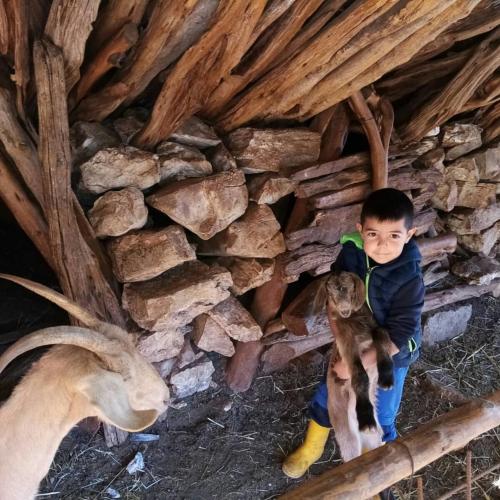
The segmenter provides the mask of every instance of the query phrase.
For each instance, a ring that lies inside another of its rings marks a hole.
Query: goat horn
[[[49,345],[60,344],[72,345],[86,349],[95,353],[107,361],[113,371],[121,371],[121,365],[118,359],[113,360],[113,356],[115,356],[121,352],[121,348],[117,341],[110,340],[99,333],[84,327],[68,326],[57,326],[39,330],[27,335],[8,348],[0,357],[0,373],[4,370],[7,365],[14,359],[24,353],[35,348]]]
[[[27,279],[7,274],[0,273],[0,278],[2,278],[16,283],[51,301],[63,309],[87,326],[95,329],[102,332],[105,323],[98,319],[89,312],[63,295],[45,286]]]

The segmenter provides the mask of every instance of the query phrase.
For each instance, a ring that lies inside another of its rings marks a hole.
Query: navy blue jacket
[[[393,343],[399,348],[399,353],[392,358],[396,367],[408,366],[418,358],[421,341],[421,315],[424,302],[425,289],[420,264],[421,256],[417,245],[412,238],[404,247],[400,256],[389,263],[380,265],[376,264],[369,268],[369,262],[362,246],[362,241],[358,232],[343,236],[341,240],[343,247],[334,265],[336,271],[346,271],[355,273],[368,284],[367,295],[369,305],[378,324],[387,329]],[[367,282],[366,275],[370,274]]]

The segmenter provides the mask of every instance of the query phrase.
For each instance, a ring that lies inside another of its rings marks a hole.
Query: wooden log
[[[154,106],[150,120],[143,130],[134,139],[137,145],[151,146],[168,137],[185,119],[198,111],[219,83],[237,64],[246,50],[252,33],[265,6],[265,0],[244,0],[237,2],[224,2],[218,8],[213,25],[189,51],[185,52],[166,79]],[[232,29],[235,19],[239,20],[240,29],[236,30]]]
[[[432,98],[411,118],[409,122],[401,132],[401,138],[405,141],[418,140],[430,129],[445,122],[461,110],[463,106],[471,97],[477,88],[497,67],[500,54],[500,47],[497,40],[500,36],[500,28],[498,28],[480,43],[467,63],[455,77],[450,81],[439,95]]]
[[[259,204],[266,204],[271,205],[275,203],[285,196],[293,192],[297,184],[286,177],[283,177],[276,173],[264,173],[264,174],[252,176],[247,185],[249,193],[249,199]]]
[[[9,25],[8,20],[5,3],[3,1],[0,5],[0,54],[7,55],[9,48],[9,33],[8,29]]]
[[[150,0],[109,0],[102,8],[99,14],[93,30],[89,38],[87,49],[91,57],[95,57],[97,53],[101,51],[102,47],[107,44],[109,40],[113,39],[120,30],[128,23],[139,25]]]
[[[202,111],[202,115],[213,118],[222,112],[225,106],[235,95],[261,76],[272,66],[276,58],[300,30],[304,23],[323,1],[321,0],[295,0],[292,4],[275,23],[270,26],[252,46],[235,69],[225,78],[209,97]],[[256,32],[262,30],[263,24],[261,20],[256,28]],[[286,6],[286,1],[281,4]],[[263,17],[269,18],[264,13]],[[254,32],[252,38],[256,37]]]
[[[370,153],[372,173],[372,189],[375,190],[387,187],[388,175],[388,138],[387,141],[387,148],[385,148],[383,142],[371,111],[367,104],[363,95],[359,90],[349,98],[349,102],[364,130],[370,145]]]
[[[481,296],[488,293],[492,292],[497,296],[500,291],[500,280],[494,280],[486,285],[463,285],[457,286],[451,289],[448,289],[437,292],[427,293],[425,299],[423,310],[425,312],[439,308],[451,304],[472,298]]]
[[[66,87],[66,94],[70,94],[69,93],[80,77],[80,68],[84,59],[85,47],[88,37],[92,29],[92,24],[96,19],[99,6],[101,0],[87,0],[84,2],[67,2],[63,0],[53,0],[45,29],[45,34],[56,46],[60,47],[63,53]]]
[[[138,33],[137,26],[132,23],[128,23],[121,28],[96,54],[94,58],[85,66],[82,72],[82,76],[76,86],[71,97],[72,107],[79,103],[99,80],[104,75],[113,67],[119,67],[123,59],[125,54],[138,40]]]
[[[4,157],[0,154],[0,182],[2,187],[0,190],[0,196],[3,201],[15,218],[19,225],[31,240],[50,267],[55,268],[49,243],[48,229],[46,221],[40,208],[37,203],[33,201],[29,193],[16,175],[14,170],[8,163]]]
[[[456,250],[457,242],[457,236],[453,233],[448,233],[432,238],[420,238],[416,240],[419,249],[422,256],[422,265],[424,266],[432,262],[441,260],[447,255],[452,253]]]
[[[73,205],[73,196],[70,183],[70,175],[71,165],[68,121],[64,119],[67,115],[63,56],[62,52],[48,41],[35,42],[34,56],[36,84],[37,88],[40,138],[40,155],[43,168],[43,180],[46,194],[45,211],[49,228],[49,240],[53,255],[53,261],[64,293],[71,299],[113,323],[124,326],[124,317],[115,295],[101,272],[100,267],[80,232]]]
[[[318,84],[314,89],[301,99],[300,105],[274,118],[285,116],[289,119],[295,118],[304,120],[316,114],[323,109],[349,97],[354,90],[358,90],[372,83],[396,67],[409,60],[426,40],[436,37],[448,26],[461,17],[465,17],[479,1],[459,0],[457,2],[441,3],[428,13],[420,12],[423,16],[414,22],[405,24],[403,28],[395,32],[378,42],[377,49],[384,51],[388,49],[387,44],[390,48],[378,61],[373,64],[373,45],[370,45],[354,57],[354,61],[333,71]],[[341,78],[347,81],[344,85],[340,85]],[[358,63],[366,69],[356,67]]]
[[[284,271],[285,280],[290,283],[298,280],[300,275],[304,272],[313,270],[320,267],[324,268],[325,266],[329,268],[336,259],[341,250],[341,246],[337,244],[330,245],[313,244],[306,245],[295,250],[286,252],[283,256],[284,266]]]
[[[170,64],[178,55],[173,54],[176,45],[179,41],[177,37],[182,33],[185,25],[194,14],[197,2],[193,0],[189,0],[185,2],[171,2],[167,0],[160,0],[155,3],[147,26],[131,58],[106,86],[84,99],[72,114],[73,120],[101,121],[122,104],[130,104],[147,86],[156,75]],[[204,1],[199,4],[205,6]],[[202,22],[202,30],[205,25]]]
[[[450,229],[460,235],[473,234],[491,227],[494,223],[500,220],[500,204],[494,204],[482,209],[463,209],[463,208],[455,210],[446,217],[446,224]]]
[[[402,479],[413,474],[423,467],[449,452],[462,448],[474,438],[500,425],[500,391],[496,391],[492,395],[475,400],[438,417],[425,424],[404,437],[376,449],[303,483],[302,485],[280,497],[287,500],[323,499],[340,498],[344,500],[358,500],[362,498],[369,498]]]

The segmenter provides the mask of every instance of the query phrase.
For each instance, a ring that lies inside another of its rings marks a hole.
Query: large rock
[[[273,204],[283,197],[293,192],[297,183],[287,178],[275,173],[267,173],[260,175],[252,176],[248,183],[248,187],[250,200],[254,201],[259,204]]]
[[[233,257],[222,257],[217,260],[222,266],[227,268],[231,273],[233,281],[233,285],[230,291],[235,295],[241,295],[252,289],[256,288],[271,280],[274,270],[275,263],[274,259],[249,259]]]
[[[472,305],[464,305],[452,310],[437,312],[428,316],[425,321],[424,325],[422,342],[427,345],[431,346],[438,342],[451,339],[464,333],[467,327],[467,324],[471,317],[472,309]]]
[[[460,234],[457,236],[459,244],[470,251],[483,254],[487,256],[500,238],[500,222],[497,222],[491,227],[476,234]]]
[[[212,174],[212,165],[208,162],[203,154],[196,148],[172,142],[165,141],[158,146],[156,152],[159,156],[161,165],[160,170],[161,183],[165,183],[169,182],[182,180],[187,178],[202,177]]]
[[[169,330],[159,331],[149,335],[144,335],[140,338],[137,346],[140,353],[150,362],[158,362],[176,357],[181,351],[184,345],[184,331],[181,329],[167,329]]]
[[[212,380],[212,375],[215,370],[211,361],[205,361],[177,373],[171,376],[170,381],[173,391],[173,395],[177,398],[184,398],[191,395],[208,389]]]
[[[456,206],[471,208],[485,208],[495,203],[496,197],[496,185],[492,183],[479,183],[477,184],[457,181],[457,188],[458,196]]]
[[[203,314],[194,319],[193,325],[193,330],[192,337],[193,341],[198,348],[208,352],[217,352],[224,356],[230,357],[234,355],[235,351],[234,346],[230,338],[222,327],[207,314]]]
[[[266,205],[261,205],[250,203],[247,210],[243,216],[213,238],[208,241],[201,242],[198,250],[199,254],[219,256],[234,256],[254,258],[273,258],[277,255],[284,252],[286,248],[283,236],[280,230],[280,226],[274,215],[273,211]]]
[[[452,273],[466,280],[468,284],[475,285],[487,285],[493,280],[500,277],[500,263],[495,259],[476,255],[471,258],[464,261],[456,262],[452,267]]]
[[[474,210],[470,209],[461,209],[455,210],[446,217],[446,223],[450,229],[460,235],[473,234],[491,227],[496,222],[500,220],[500,205],[496,204],[493,204],[483,209],[478,209]]]
[[[246,342],[260,339],[262,336],[262,330],[251,315],[241,304],[237,299],[231,296],[211,309],[207,314],[231,337],[242,342]]]
[[[205,241],[224,229],[245,212],[248,204],[248,193],[245,183],[244,174],[240,171],[224,172],[200,179],[188,179],[162,187],[146,199],[147,203],[158,210],[166,214],[175,221],[188,229]]]
[[[121,142],[119,136],[112,130],[97,122],[85,122],[79,121],[73,124],[70,131],[70,136],[72,156],[73,165],[77,166],[91,158],[97,152],[105,148],[119,146]]]
[[[165,228],[137,231],[111,241],[108,245],[108,252],[111,258],[114,272],[119,281],[124,282],[144,281],[153,278],[174,267],[184,262],[196,260],[196,254],[186,238],[184,229],[179,226],[173,225]]]
[[[226,299],[230,296],[229,287],[233,286],[230,272],[219,266],[210,267],[197,261],[182,264],[149,281],[137,283],[127,283],[124,287],[122,298],[123,305],[130,313],[135,322],[143,328],[155,331],[174,329],[189,323],[197,316],[210,310],[213,306]]]
[[[98,194],[113,189],[128,187],[135,187],[142,190],[150,187],[159,182],[160,178],[160,169],[158,156],[129,146],[115,148],[107,148],[98,152],[89,160],[81,165],[82,185],[89,192]]]
[[[88,217],[91,224],[97,237],[102,238],[113,236],[120,236],[134,229],[140,229],[147,223],[148,211],[144,201],[143,193],[138,189],[133,187],[129,187],[119,191],[111,191],[106,193],[96,200],[92,208],[88,213]]]
[[[229,134],[227,144],[229,149],[235,158],[239,166],[245,173],[276,172],[316,162],[319,157],[321,138],[320,134],[305,128],[275,129],[240,128]]]
[[[221,142],[215,133],[213,129],[198,118],[194,116],[187,120],[184,124],[171,135],[170,138],[175,141],[189,146],[193,146],[199,148],[206,148],[215,146]]]

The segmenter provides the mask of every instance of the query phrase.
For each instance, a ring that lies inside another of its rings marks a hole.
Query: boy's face
[[[395,259],[401,255],[404,246],[416,232],[416,228],[406,229],[404,219],[393,221],[381,221],[373,217],[367,217],[363,225],[357,223],[357,230],[361,233],[364,243],[364,249],[366,254],[378,264],[385,264]]]

